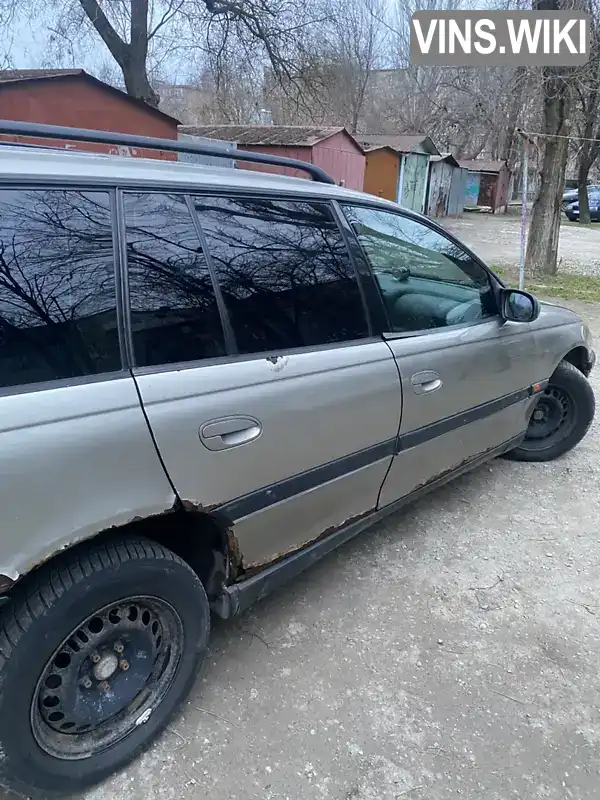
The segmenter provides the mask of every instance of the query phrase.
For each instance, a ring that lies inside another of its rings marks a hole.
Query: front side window
[[[110,206],[108,193],[53,190],[0,190],[0,388],[111,372],[121,369],[116,309],[116,294]]]
[[[488,273],[457,244],[421,222],[405,216],[367,207],[346,207],[345,212],[371,265],[382,294],[392,329],[399,332],[409,332],[474,322],[495,314],[496,310]]]
[[[131,322],[135,361],[138,366],[166,365],[222,356],[226,354],[224,336],[214,290],[201,244],[184,196],[156,193],[128,193],[124,195]]]
[[[240,353],[252,353],[336,343],[359,339],[368,335],[368,327],[358,283],[342,236],[328,205],[319,202],[195,196],[193,201],[206,238],[207,247],[216,272]]]

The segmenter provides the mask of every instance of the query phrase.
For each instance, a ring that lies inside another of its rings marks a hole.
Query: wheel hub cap
[[[119,666],[119,661],[116,655],[112,653],[106,653],[97,664],[93,667],[93,673],[96,680],[101,682],[109,679],[117,670]]]

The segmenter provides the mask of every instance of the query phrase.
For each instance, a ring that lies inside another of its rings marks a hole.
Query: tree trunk
[[[578,191],[579,213],[579,223],[586,224],[590,224],[590,215],[588,194],[587,187],[589,172],[591,165],[587,159],[580,161],[578,172]]]
[[[600,97],[597,84],[592,82],[598,80],[598,65],[595,64],[595,74],[590,82],[594,85],[588,96],[582,99],[583,112],[585,121],[579,155],[578,176],[579,223],[590,224],[589,201],[587,187],[589,172],[598,156],[598,142],[594,141],[597,116]]]
[[[127,92],[131,96],[141,100],[154,107],[158,107],[160,98],[153,89],[149,81],[146,62],[148,51],[148,0],[132,0],[131,5],[130,32],[130,43],[123,41],[111,24],[97,0],[78,0],[88,18],[104,42],[122,71]]]
[[[122,66],[122,70],[127,94],[138,99],[157,109],[160,99],[159,95],[155,92],[150,83],[146,72],[145,57],[141,64],[138,59],[129,57]]]
[[[503,133],[502,142],[498,155],[500,160],[505,160],[509,169],[513,171],[518,153],[518,138],[515,133],[520,114],[523,108],[523,100],[526,72],[524,67],[517,68],[512,82],[513,92],[508,114],[507,125]]]
[[[551,135],[539,143],[544,147],[543,163],[540,178],[540,186],[534,203],[531,224],[528,237],[526,264],[529,274],[554,275],[557,270],[557,262],[562,192],[564,188],[565,172],[568,154],[568,138],[555,138],[569,136],[570,87],[562,75],[550,74],[548,69],[545,73],[544,98],[544,133]]]

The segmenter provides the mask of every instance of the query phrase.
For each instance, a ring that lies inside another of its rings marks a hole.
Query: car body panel
[[[391,456],[400,421],[401,389],[394,359],[384,341],[375,340],[332,347],[238,359],[222,363],[154,372],[136,371],[136,381],[164,464],[181,499],[204,508],[217,509],[234,525],[244,564],[263,563],[320,535],[323,531],[374,508]],[[262,431],[254,440],[215,452],[202,445],[198,431],[211,420],[247,416],[256,420]],[[315,486],[309,473],[320,467]]]
[[[133,379],[126,373],[94,381],[60,385],[21,393],[13,392],[0,395],[0,506],[2,510],[0,545],[0,574],[14,580],[57,551],[110,528],[169,511],[175,503],[175,495],[160,462],[146,422]]]
[[[570,189],[564,192],[562,196],[562,203],[564,204],[573,202],[577,200],[579,195],[579,191],[576,187],[575,189]],[[593,184],[589,184],[587,188],[588,194],[600,191],[600,186]]]
[[[534,358],[534,341],[528,325],[503,321],[497,316],[473,325],[436,330],[424,335],[411,337],[388,337],[388,343],[395,355],[402,380],[404,402],[400,432],[401,446],[382,490],[381,505],[386,505],[487,450],[524,432],[527,426],[527,410],[531,401],[525,390],[530,385]],[[440,387],[418,395],[412,386],[413,375],[429,370],[439,377]],[[500,409],[497,401],[506,397],[506,405]]]
[[[591,366],[595,360],[595,355],[589,330],[577,313],[559,305],[542,302],[540,315],[531,325],[535,341],[535,360],[540,372],[539,378],[549,378],[556,368],[559,362],[567,355],[578,348],[583,348],[587,354],[586,359]]]

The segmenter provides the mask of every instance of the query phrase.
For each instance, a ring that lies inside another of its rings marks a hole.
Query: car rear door
[[[392,459],[400,416],[400,384],[395,361],[387,345],[370,331],[360,284],[331,206],[325,202],[235,196],[123,193],[134,373],[158,450],[180,499],[195,508],[219,512],[233,523],[245,570],[255,569],[376,507],[378,494]]]
[[[497,312],[488,273],[461,245],[421,219],[370,207],[354,207],[344,209],[377,276],[392,330],[384,336],[396,359],[402,382],[403,406],[397,454],[381,494],[382,507],[476,457],[515,439],[526,430],[531,402],[529,386],[541,377],[533,372],[535,361],[534,337],[528,324],[504,321]]]

